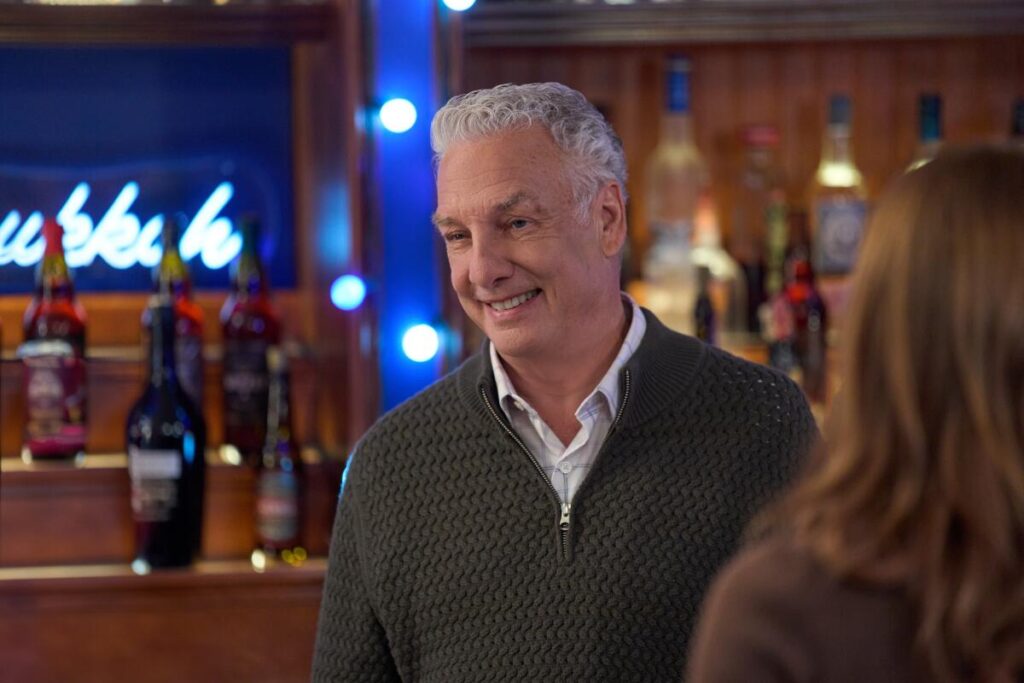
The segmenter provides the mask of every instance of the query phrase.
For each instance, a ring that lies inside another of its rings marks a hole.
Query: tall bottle
[[[251,465],[256,466],[265,442],[268,394],[267,349],[280,342],[280,322],[270,302],[269,285],[258,251],[259,224],[254,216],[243,216],[239,222],[243,243],[241,253],[232,265],[232,290],[221,311],[221,318],[224,346],[222,383],[223,387],[224,441],[238,451],[239,458]]]
[[[717,343],[716,334],[716,317],[715,308],[712,302],[709,286],[711,277],[710,272],[706,266],[699,266],[697,270],[698,274],[698,292],[694,310],[695,326],[695,336],[706,343],[713,345]]]
[[[922,94],[919,100],[919,137],[918,146],[913,160],[906,170],[911,171],[921,167],[933,159],[940,149],[942,142],[942,101],[941,96],[934,94]]]
[[[648,164],[646,196],[650,231],[652,241],[644,259],[644,275],[647,306],[669,327],[685,333],[693,333],[693,313],[697,288],[696,273],[691,254],[691,243],[699,196],[707,192],[708,174],[706,165],[694,142],[692,117],[690,110],[690,61],[684,57],[672,56],[667,59],[665,109],[662,115],[659,141]]]
[[[170,297],[156,295],[150,306],[150,328],[147,384],[142,394],[130,411],[126,429],[126,436],[135,536],[135,559],[132,566],[137,573],[145,573],[154,568],[189,565],[200,553],[204,494],[206,432],[203,417],[178,380],[175,365],[175,311]]]
[[[86,378],[85,345],[86,319],[84,310],[76,300],[72,281],[63,251],[63,229],[57,221],[47,218],[41,227],[45,244],[44,255],[37,268],[35,293],[25,313],[23,321],[24,342],[18,351],[24,367],[24,390],[27,418],[25,428],[25,456],[36,460],[69,460],[84,455],[86,440]]]
[[[743,272],[737,263],[722,246],[717,217],[710,193],[703,193],[699,199],[694,225],[695,234],[693,239],[692,260],[698,272],[698,282],[700,286],[700,270],[706,269],[708,280],[705,287],[714,310],[716,323],[716,341],[727,347],[741,345],[746,341],[747,319],[747,290]]]
[[[794,349],[800,373],[801,384],[810,403],[816,406],[823,406],[827,397],[827,349],[826,338],[827,316],[824,300],[815,286],[813,268],[806,258],[797,257],[793,262],[792,280],[787,287],[786,294],[793,316],[795,339]]]
[[[180,224],[177,216],[169,215],[164,218],[161,237],[162,251],[161,260],[153,272],[154,293],[171,299],[175,310],[175,345],[176,367],[179,382],[199,410],[203,409],[203,383],[204,371],[203,348],[203,314],[201,308],[192,300],[192,284],[188,269],[179,252]],[[148,306],[143,312],[142,321],[143,329],[148,331],[151,325],[151,310]]]
[[[745,275],[747,287],[747,330],[753,334],[761,331],[759,310],[773,293],[781,290],[785,243],[785,199],[782,175],[777,159],[779,136],[777,129],[766,124],[746,127],[743,132],[745,158],[734,208],[732,232],[729,242],[730,251],[739,263]],[[781,245],[779,230],[781,225]]]
[[[302,562],[307,554],[301,544],[302,528],[303,472],[302,461],[295,441],[290,411],[289,372],[286,358],[279,346],[271,346],[266,354],[270,378],[266,439],[257,472],[256,505],[256,551],[295,564]]]
[[[1010,138],[1011,144],[1015,144],[1019,148],[1024,149],[1024,98],[1018,98],[1013,105],[1011,117]]]
[[[822,148],[821,159],[811,187],[811,213],[814,235],[814,268],[820,275],[842,275],[851,271],[855,263],[864,230],[867,213],[866,193],[861,174],[854,162],[851,145],[851,101],[846,95],[833,95],[829,101],[828,122]]]

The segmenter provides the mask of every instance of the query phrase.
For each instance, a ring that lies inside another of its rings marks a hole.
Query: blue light
[[[366,286],[362,279],[355,275],[348,274],[340,277],[335,280],[331,287],[330,295],[332,303],[339,309],[349,311],[356,309],[363,303],[366,293]]]
[[[451,10],[461,12],[469,9],[475,4],[475,0],[443,0],[443,4]]]
[[[415,107],[409,100],[402,98],[392,98],[381,106],[379,115],[384,128],[393,133],[403,133],[411,129],[417,120],[417,112]]]
[[[407,357],[415,362],[421,363],[431,360],[437,355],[440,345],[440,338],[438,333],[432,326],[425,324],[420,324],[410,327],[404,334],[402,340],[402,349]]]

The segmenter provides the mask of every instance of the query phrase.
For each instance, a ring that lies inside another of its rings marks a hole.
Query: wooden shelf
[[[289,683],[308,680],[316,624],[326,560],[313,559],[298,567],[280,566],[257,573],[247,561],[202,562],[188,569],[159,571],[142,577],[132,574],[126,565],[0,569],[0,656],[5,681],[101,683],[129,679],[137,683],[150,683],[191,680]]]
[[[662,45],[678,43],[776,42],[784,41],[1008,35],[1024,33],[1024,4],[1017,0],[929,0],[737,0],[653,2],[645,0],[607,5],[599,0],[589,3],[520,0],[511,2],[481,2],[463,17],[466,47],[493,47],[615,45]]]
[[[80,464],[27,464],[13,457],[0,460],[0,567],[121,563],[126,567],[134,553],[129,480],[125,455],[87,455]],[[253,539],[253,472],[247,467],[228,464],[213,450],[208,455],[202,555],[206,559],[244,559],[250,556]],[[304,539],[309,555],[325,555],[340,483],[341,463],[312,461],[305,462]]]
[[[253,45],[282,44],[326,40],[334,20],[336,7],[332,2],[234,2],[221,4],[194,2],[119,4],[107,3],[77,4],[6,2],[0,4],[0,43],[163,44]]]

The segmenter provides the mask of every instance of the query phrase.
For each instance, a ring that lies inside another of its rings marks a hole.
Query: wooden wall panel
[[[805,205],[807,189],[818,159],[828,97],[833,92],[849,92],[854,106],[854,153],[871,193],[876,196],[912,159],[917,139],[917,98],[928,90],[943,94],[946,138],[952,142],[1001,140],[1008,134],[1012,100],[1024,95],[1024,42],[1017,37],[970,38],[694,45],[647,47],[472,48],[466,56],[465,91],[507,81],[560,80],[578,89],[607,110],[626,148],[630,175],[631,229],[641,251],[647,242],[644,199],[645,163],[656,141],[662,88],[661,65],[664,54],[684,51],[694,63],[692,99],[697,141],[709,163],[723,231],[727,234],[731,226],[729,207],[742,163],[741,129],[748,124],[767,123],[778,127],[782,137],[779,159],[785,173],[789,202]]]

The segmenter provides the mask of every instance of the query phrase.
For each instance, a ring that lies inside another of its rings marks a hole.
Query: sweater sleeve
[[[814,666],[814,649],[799,613],[800,596],[791,593],[789,562],[767,554],[774,551],[756,547],[739,554],[715,579],[703,605],[698,626],[691,644],[686,683],[807,683],[818,679]]]
[[[400,680],[390,652],[384,628],[377,618],[364,572],[365,547],[359,515],[357,484],[350,479],[343,485],[334,523],[319,618],[312,669],[312,683],[344,682],[349,683],[382,683]]]

